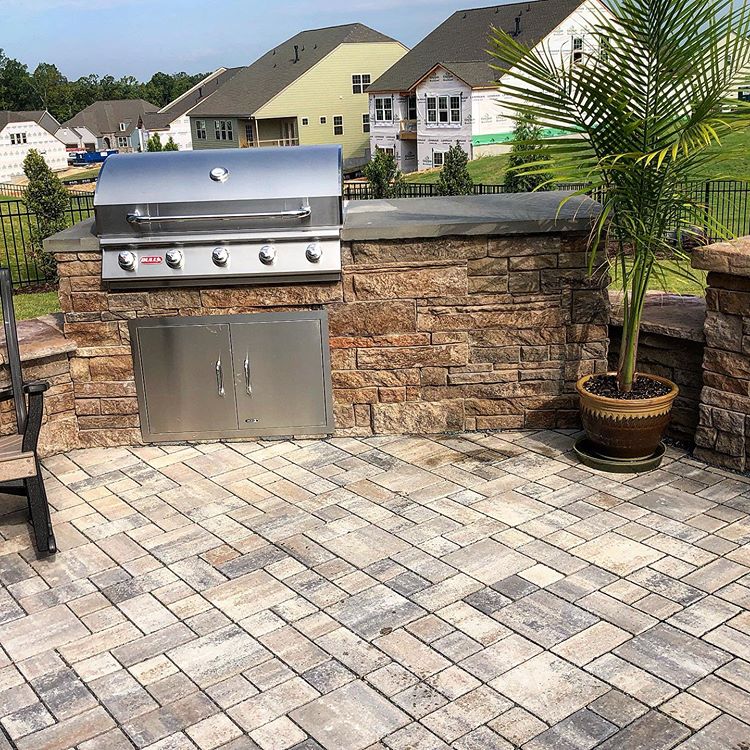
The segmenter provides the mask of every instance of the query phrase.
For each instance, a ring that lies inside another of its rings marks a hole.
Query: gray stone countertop
[[[599,210],[599,204],[587,197],[576,196],[561,204],[570,193],[552,191],[546,192],[508,194],[350,201],[346,205],[342,240],[365,241],[468,235],[509,235],[589,230]]]
[[[561,206],[561,201],[570,193],[547,192],[468,196],[393,199],[389,200],[350,201],[346,203],[342,240],[357,241],[390,240],[455,236],[509,235],[582,231],[590,229],[599,209],[599,203],[582,196],[575,196]],[[52,251],[98,251],[93,219],[87,219],[53,236],[44,244]]]

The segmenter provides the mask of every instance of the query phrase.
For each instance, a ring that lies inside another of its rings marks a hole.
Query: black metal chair
[[[38,554],[52,554],[57,551],[47,497],[42,477],[41,467],[37,454],[37,447],[43,416],[43,395],[50,385],[45,382],[24,383],[22,377],[21,362],[12,296],[12,282],[9,270],[2,268],[0,272],[0,299],[2,303],[3,320],[6,343],[8,368],[10,373],[11,387],[0,390],[0,401],[14,400],[17,433],[0,437],[0,493],[26,496],[37,547]]]

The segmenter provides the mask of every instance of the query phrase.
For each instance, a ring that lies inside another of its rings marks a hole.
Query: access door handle
[[[219,396],[223,397],[225,394],[224,384],[223,369],[221,359],[221,357],[219,357],[216,362],[215,368],[217,383],[217,391]]]
[[[244,360],[244,368],[246,395],[252,396],[252,389],[250,371],[249,351]]]

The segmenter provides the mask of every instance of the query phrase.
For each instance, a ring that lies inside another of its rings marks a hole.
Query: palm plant
[[[750,81],[750,10],[744,0],[616,0],[594,11],[596,18],[582,55],[554,53],[542,44],[530,50],[509,33],[493,29],[490,51],[501,76],[500,87],[516,117],[532,118],[542,127],[563,131],[563,136],[539,140],[553,160],[523,165],[525,173],[550,173],[546,186],[584,174],[588,188],[578,192],[596,195],[603,205],[591,235],[589,262],[592,273],[606,239],[622,285],[624,324],[617,379],[620,392],[630,392],[635,378],[639,330],[645,296],[657,257],[682,255],[683,239],[699,235],[722,236],[726,234],[692,192],[689,183],[702,165],[717,159],[716,146],[729,131],[749,125],[750,109],[737,99],[737,89]]]

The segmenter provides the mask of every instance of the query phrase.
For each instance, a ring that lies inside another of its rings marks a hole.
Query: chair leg
[[[27,493],[30,514],[36,540],[37,550],[40,554],[44,553],[53,554],[57,551],[55,539],[51,521],[47,496],[41,474],[41,468],[37,460],[37,474],[24,480]]]

